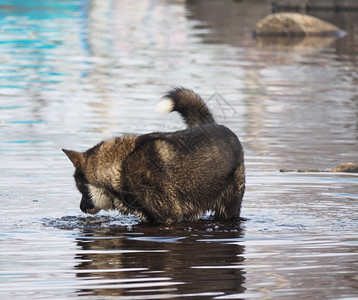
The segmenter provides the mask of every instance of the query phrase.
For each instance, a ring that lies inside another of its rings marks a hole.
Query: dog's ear
[[[84,165],[85,160],[84,155],[83,153],[71,150],[62,149],[62,150],[67,156],[73,164],[75,168],[81,169]]]

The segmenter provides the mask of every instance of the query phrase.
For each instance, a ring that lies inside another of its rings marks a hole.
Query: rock
[[[326,170],[310,169],[281,169],[278,171],[283,172],[300,172],[298,173],[305,172],[330,172]]]
[[[352,163],[348,162],[350,163],[345,163],[340,165],[335,168],[332,169],[331,172],[343,172],[354,173],[358,173],[358,164]]]
[[[294,13],[278,13],[274,14],[271,14],[266,17],[257,24],[254,30],[254,37],[266,37],[279,36],[283,37],[312,36],[332,36],[339,37],[344,35],[344,31],[340,30],[339,28],[332,24],[311,16],[302,14]]]
[[[328,170],[307,169],[300,169],[296,170],[290,169],[280,169],[280,172],[334,172],[353,173],[358,173],[358,164],[357,164],[349,162],[340,165],[335,168]]]

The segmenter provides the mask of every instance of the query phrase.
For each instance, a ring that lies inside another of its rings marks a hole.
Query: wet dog
[[[102,142],[85,152],[63,150],[75,167],[74,177],[78,189],[82,195],[80,207],[83,212],[94,214],[101,210],[118,210],[124,213],[133,213],[149,223],[158,223],[189,222],[198,220],[207,211],[214,212],[216,220],[239,219],[241,204],[245,188],[245,171],[242,145],[236,135],[226,127],[216,124],[211,113],[201,97],[192,91],[184,88],[175,88],[162,98],[157,107],[160,112],[176,111],[182,116],[188,127],[184,130],[173,132],[158,132],[137,136],[116,137]]]

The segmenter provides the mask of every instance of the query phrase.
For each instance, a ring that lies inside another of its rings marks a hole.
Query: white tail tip
[[[174,107],[174,101],[173,103],[172,99],[168,98],[164,97],[166,98],[162,98],[159,103],[158,103],[156,107],[156,111],[160,113],[168,113],[172,111],[173,111]]]

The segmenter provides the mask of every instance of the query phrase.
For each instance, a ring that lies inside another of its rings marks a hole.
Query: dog
[[[118,210],[123,213],[131,213],[152,224],[169,224],[179,222],[193,222],[198,220],[207,212],[212,212],[217,220],[235,220],[239,218],[242,199],[245,191],[245,173],[243,149],[238,137],[228,128],[216,123],[212,114],[200,96],[187,88],[175,88],[168,92],[157,105],[158,112],[178,112],[187,125],[187,129],[174,132],[157,132],[136,136],[115,137],[105,141],[84,152],[62,149],[75,167],[74,176],[77,188],[82,195],[80,209],[86,213],[95,214],[101,210]]]

